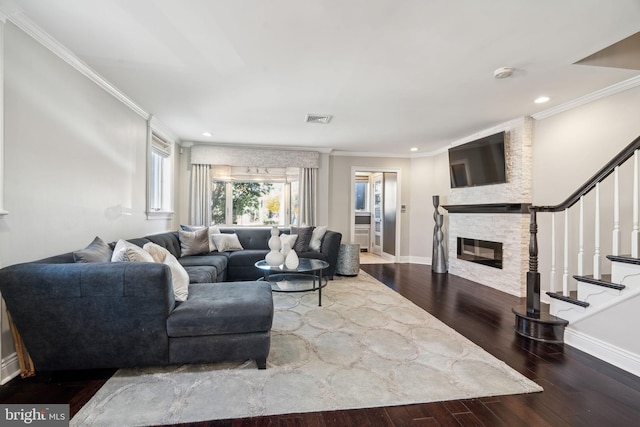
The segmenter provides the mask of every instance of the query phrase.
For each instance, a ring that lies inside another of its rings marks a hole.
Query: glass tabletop
[[[299,264],[297,268],[293,269],[289,269],[283,264],[276,266],[271,266],[264,260],[259,261],[254,264],[259,269],[271,272],[308,272],[322,270],[329,267],[329,263],[325,261],[316,259],[304,258],[299,258]]]

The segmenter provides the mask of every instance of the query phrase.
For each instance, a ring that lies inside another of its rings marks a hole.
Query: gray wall
[[[146,220],[146,121],[14,26],[8,22],[5,27],[5,97],[4,101],[5,145],[5,208],[10,214],[0,219],[0,267],[28,261],[84,247],[97,235],[108,241],[124,237],[135,237],[175,228],[169,221]],[[3,309],[2,334],[2,358],[12,354],[14,350]]]

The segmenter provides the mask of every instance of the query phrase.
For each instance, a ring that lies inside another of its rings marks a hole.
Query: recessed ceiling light
[[[548,101],[551,99],[547,96],[540,96],[533,101],[538,104],[549,102]]]
[[[210,132],[204,132],[203,131],[202,136],[209,137],[213,136],[212,135],[212,133]]]
[[[419,151],[418,150],[418,148],[417,147],[413,147],[409,150],[413,152]]]

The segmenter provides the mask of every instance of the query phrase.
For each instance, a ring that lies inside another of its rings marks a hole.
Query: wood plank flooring
[[[513,331],[514,318],[510,308],[523,302],[517,298],[453,275],[432,274],[429,266],[413,264],[367,264],[360,267],[521,373],[544,387],[544,392],[528,394],[391,407],[287,415],[181,424],[185,426],[210,427],[315,426],[319,427],[348,426],[611,426],[619,427],[640,425],[640,379],[569,346],[535,343],[517,336]],[[0,403],[70,403],[72,415],[76,413],[112,374],[114,370],[43,373],[27,380],[16,379],[0,388]]]

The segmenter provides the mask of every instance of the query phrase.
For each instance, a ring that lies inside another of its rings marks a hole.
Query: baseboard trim
[[[5,384],[14,378],[20,375],[20,367],[18,357],[16,352],[13,353],[6,358],[2,359],[0,375],[1,380],[0,385],[4,385]]]
[[[425,265],[431,265],[431,258],[429,257],[422,257],[408,256],[404,256],[406,257],[401,257],[399,261],[401,263],[409,263]]]
[[[572,329],[568,326],[565,330],[565,343],[628,372],[636,376],[640,376],[640,355],[635,354],[606,342]]]

